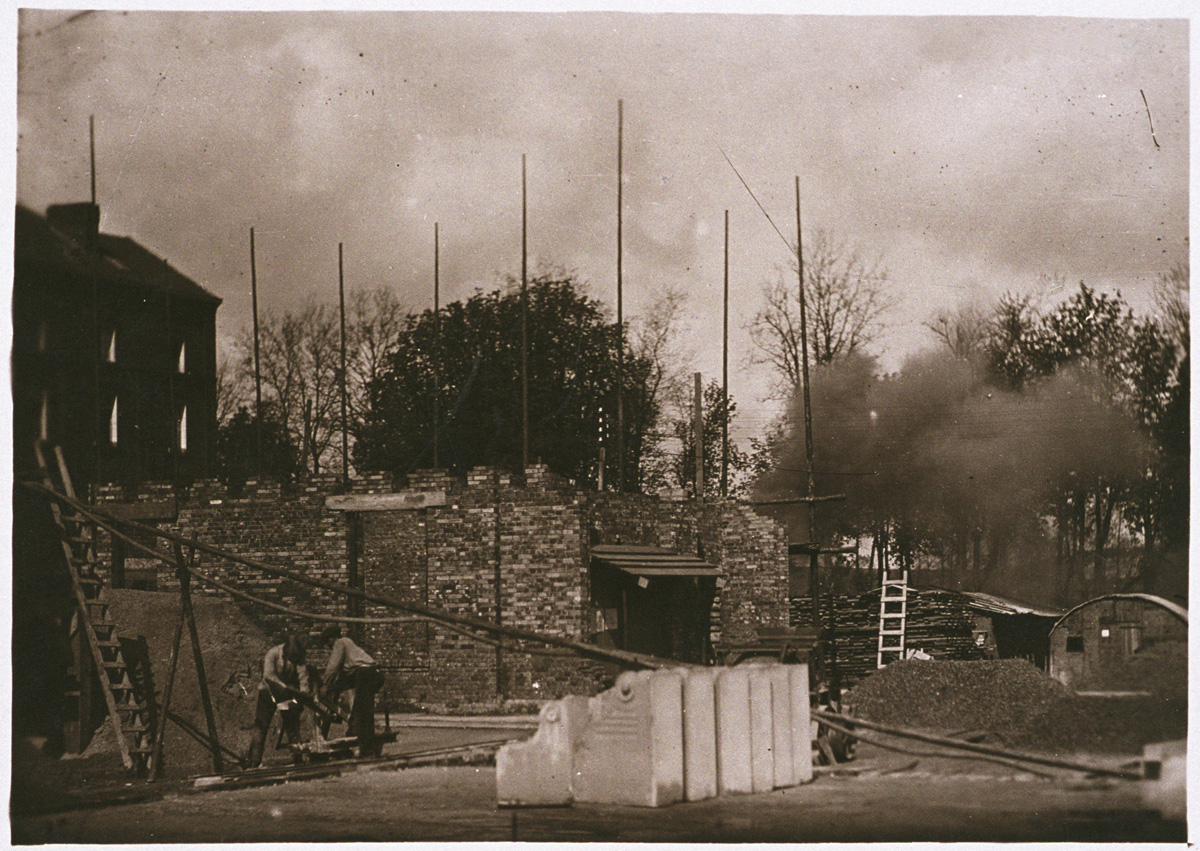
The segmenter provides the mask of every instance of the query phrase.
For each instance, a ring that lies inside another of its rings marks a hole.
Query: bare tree
[[[925,325],[957,360],[969,360],[982,350],[988,335],[988,324],[989,318],[985,312],[972,302],[954,309],[940,311],[929,321]]]
[[[380,286],[372,290],[355,290],[350,293],[347,321],[347,384],[349,429],[352,441],[357,423],[361,422],[368,405],[367,394],[370,383],[381,375],[385,367],[387,354],[395,347],[405,326],[409,311],[390,287]]]
[[[218,426],[225,424],[236,412],[238,408],[247,404],[248,389],[237,363],[232,360],[229,353],[222,351],[218,353],[216,372],[216,419]],[[251,383],[249,392],[253,392]]]
[[[260,370],[264,401],[272,404],[277,412],[280,425],[301,453],[301,469],[316,475],[330,464],[335,435],[339,434],[340,376],[339,328],[337,311],[309,299],[296,312],[268,313],[259,322]],[[241,369],[253,382],[253,332],[243,331],[238,342]]]
[[[1179,348],[1181,353],[1185,354],[1190,351],[1190,311],[1189,302],[1190,272],[1189,265],[1186,261],[1159,276],[1154,292],[1154,303],[1163,327]]]
[[[804,273],[807,321],[812,364],[819,365],[860,350],[872,341],[882,326],[881,319],[893,302],[883,287],[888,278],[880,259],[868,259],[857,249],[823,231],[819,231],[804,246]],[[764,304],[750,321],[748,328],[758,350],[752,362],[770,365],[777,373],[784,393],[798,392],[802,385],[800,313],[795,263],[788,272],[780,269],[773,280],[762,285]]]
[[[679,348],[679,330],[688,295],[676,286],[670,286],[657,297],[647,313],[631,322],[630,347],[634,356],[649,363],[649,372],[646,382],[646,403],[638,407],[644,439],[638,486],[648,492],[667,486],[671,461],[663,443],[673,437],[665,415],[683,395],[686,379],[685,371],[681,364],[689,360],[689,353]]]

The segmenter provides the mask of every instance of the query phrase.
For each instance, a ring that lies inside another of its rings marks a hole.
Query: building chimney
[[[90,249],[95,249],[98,240],[100,212],[99,205],[88,202],[52,205],[48,207],[46,214],[47,221],[51,226]]]

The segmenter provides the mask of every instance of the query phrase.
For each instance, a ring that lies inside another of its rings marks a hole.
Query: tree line
[[[1057,304],[1020,294],[940,312],[926,322],[935,346],[911,357],[896,374],[884,375],[871,349],[894,304],[883,262],[831,234],[817,233],[803,250],[817,493],[845,493],[846,500],[821,507],[814,532],[820,545],[869,547],[872,564],[893,563],[926,572],[926,583],[1010,593],[1028,600],[1064,604],[1109,590],[1166,590],[1187,570],[1190,353],[1187,266],[1162,274],[1153,311],[1139,317],[1122,298],[1080,284]],[[618,443],[625,444],[625,490],[652,494],[663,488],[694,488],[696,444],[704,451],[705,492],[719,490],[722,433],[738,416],[737,404],[712,380],[704,388],[701,434],[694,434],[690,353],[682,333],[686,297],[670,289],[621,329],[576,273],[546,267],[529,279],[525,298],[512,277],[437,310],[410,310],[388,287],[350,294],[346,320],[346,434],[352,469],[403,474],[435,464],[460,474],[480,464],[518,470],[522,460],[521,322],[527,316],[529,458],[584,487],[615,487],[619,474]],[[260,324],[261,424],[255,423],[253,336],[244,329],[220,371],[220,473],[234,487],[255,473],[301,478],[342,470],[340,319],[337,308],[310,300],[285,311],[265,314]],[[770,372],[787,410],[746,447],[730,443],[731,495],[761,499],[798,496],[807,490],[796,264],[761,285],[760,305],[746,326],[756,347],[747,361]],[[622,435],[618,436],[617,352],[622,352]]]

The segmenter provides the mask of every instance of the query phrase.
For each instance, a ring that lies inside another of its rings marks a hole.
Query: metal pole
[[[341,400],[342,462],[342,478],[344,486],[349,483],[348,445],[347,390],[346,335],[344,292],[343,255],[343,244],[339,242],[338,247],[339,304],[340,316]]]
[[[704,448],[703,429],[702,379],[701,373],[697,371],[694,375],[693,437],[695,457],[695,477],[694,494],[696,499],[702,499],[704,495],[704,480],[703,457]]]
[[[252,295],[254,372],[255,380],[255,427],[256,449],[256,474],[261,478],[263,471],[262,427],[261,412],[262,401],[261,386],[259,332],[256,272],[255,241],[255,235],[254,228],[250,227],[250,251]]]
[[[438,279],[438,223],[433,221],[433,467],[438,468],[438,427],[440,396],[442,389],[442,315],[440,311],[443,306],[439,304]]]
[[[817,541],[814,524],[814,450],[813,446],[806,315],[806,300],[804,284],[804,269],[802,244],[801,210],[799,177],[795,176],[797,235],[797,249],[801,335],[801,353],[803,405],[807,470],[808,526],[810,543],[815,546]],[[819,555],[814,551],[810,556],[810,591],[812,599],[812,622],[814,627],[819,627]]]
[[[617,364],[617,449],[618,459],[617,492],[623,492],[625,484],[624,418],[623,403],[623,291],[622,268],[623,237],[622,220],[623,194],[623,101],[618,99],[618,142],[617,165],[618,174],[617,189],[617,321],[618,341]]]
[[[722,420],[721,481],[721,497],[728,497],[728,481],[729,439],[728,431],[729,419],[728,360],[729,283],[729,210],[724,211],[724,282],[723,307],[722,398],[723,405]]]
[[[529,465],[528,377],[528,344],[527,321],[528,307],[527,284],[527,216],[526,193],[526,156],[522,154],[522,241],[521,280],[521,369],[522,395],[522,471],[526,470]]]

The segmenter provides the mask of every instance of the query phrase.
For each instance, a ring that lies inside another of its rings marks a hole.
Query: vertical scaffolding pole
[[[803,405],[807,470],[807,512],[810,547],[810,591],[812,599],[812,621],[814,628],[819,628],[819,558],[814,524],[815,504],[814,456],[808,354],[806,311],[806,299],[804,283],[804,266],[802,244],[800,186],[798,175],[795,179],[797,237],[797,249],[801,336],[801,354]]]
[[[340,332],[341,397],[342,467],[342,477],[343,485],[348,485],[349,481],[348,447],[347,386],[346,335],[343,260],[343,243],[339,242],[338,247],[338,274],[339,296]]]
[[[694,495],[697,500],[703,499],[705,494],[703,457],[704,451],[703,426],[703,406],[702,377],[700,372],[695,372],[694,377],[693,435],[695,458],[695,480]]]
[[[522,245],[521,276],[521,371],[522,393],[522,472],[529,467],[529,429],[528,406],[528,334],[527,330],[528,314],[527,275],[527,215],[526,192],[526,156],[522,154]]]
[[[728,496],[729,436],[728,432],[729,418],[728,359],[729,283],[729,210],[724,210],[724,262],[723,323],[722,374],[722,401],[723,405],[722,424],[721,473],[720,493],[723,498]]]
[[[623,202],[623,100],[618,99],[617,192],[617,321],[618,341],[617,364],[617,450],[618,458],[617,481],[617,492],[623,492],[625,487],[625,446],[623,398],[623,367],[624,363],[622,254],[623,250],[622,212]]]
[[[438,290],[438,223],[433,221],[433,467],[438,468],[438,421],[442,415],[440,408],[442,401],[442,311],[442,307],[439,303],[440,294]]]
[[[262,423],[261,412],[262,402],[260,360],[259,328],[256,271],[255,229],[250,227],[250,250],[253,335],[254,373],[255,383],[255,408],[256,474],[261,478],[263,471]]]

